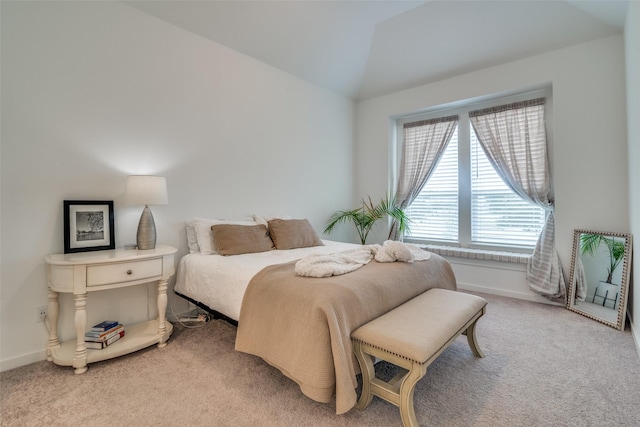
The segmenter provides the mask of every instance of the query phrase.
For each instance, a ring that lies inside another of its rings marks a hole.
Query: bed
[[[456,290],[455,276],[448,262],[435,254],[430,254],[429,260],[409,263],[403,262],[380,263],[373,261],[350,273],[322,278],[298,276],[295,271],[296,261],[312,256],[333,254],[362,247],[358,245],[318,239],[313,231],[316,240],[311,239],[312,246],[225,255],[205,246],[181,258],[178,269],[175,292],[198,304],[237,322],[236,350],[258,356],[296,382],[305,395],[318,402],[329,402],[335,396],[336,414],[345,413],[356,404],[356,381],[357,365],[352,354],[350,335],[351,331],[433,287]],[[201,239],[216,238],[215,230],[207,235],[207,228],[198,223]],[[275,243],[274,229],[268,226],[267,230]],[[248,226],[256,221],[245,221]],[[310,233],[307,221],[305,231]],[[208,225],[217,231],[220,227]],[[266,226],[274,225],[270,220]]]

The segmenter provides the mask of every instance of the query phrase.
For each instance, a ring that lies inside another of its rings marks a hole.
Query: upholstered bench
[[[384,399],[400,408],[401,417],[404,426],[418,426],[414,408],[414,389],[417,381],[426,374],[427,367],[461,334],[466,334],[470,348],[476,357],[484,356],[477,343],[475,333],[476,322],[484,314],[487,302],[482,297],[443,289],[431,289],[402,305],[356,329],[351,335],[355,355],[360,365],[362,374],[362,393],[355,407],[361,410],[366,408],[371,402],[374,395]],[[373,360],[376,356],[401,368],[399,373],[387,383],[375,376]]]

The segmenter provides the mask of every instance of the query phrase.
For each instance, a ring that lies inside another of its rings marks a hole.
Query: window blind
[[[475,133],[472,128],[470,132],[471,158],[471,242],[475,244],[521,246],[534,247],[545,222],[545,211],[538,207],[525,201],[511,190],[497,173],[489,161],[481,147]]]
[[[411,231],[406,237],[413,239],[457,242],[458,238],[458,130],[457,126],[435,170],[416,198],[405,211],[411,219],[410,227]],[[415,143],[409,140],[404,143]]]

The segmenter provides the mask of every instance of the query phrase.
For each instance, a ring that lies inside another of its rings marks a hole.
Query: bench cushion
[[[487,304],[486,300],[477,296],[438,288],[434,288],[427,291],[400,306],[362,326],[353,332],[351,336],[355,339],[367,344],[416,362],[424,363],[444,346],[475,315]]]

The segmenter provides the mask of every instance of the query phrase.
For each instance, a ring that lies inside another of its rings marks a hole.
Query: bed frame
[[[214,319],[220,319],[226,321],[234,326],[238,327],[238,322],[235,320],[217,311],[212,309],[205,304],[202,303],[193,299],[174,290],[174,293],[178,296],[186,300],[200,308],[206,311],[212,315]]]

